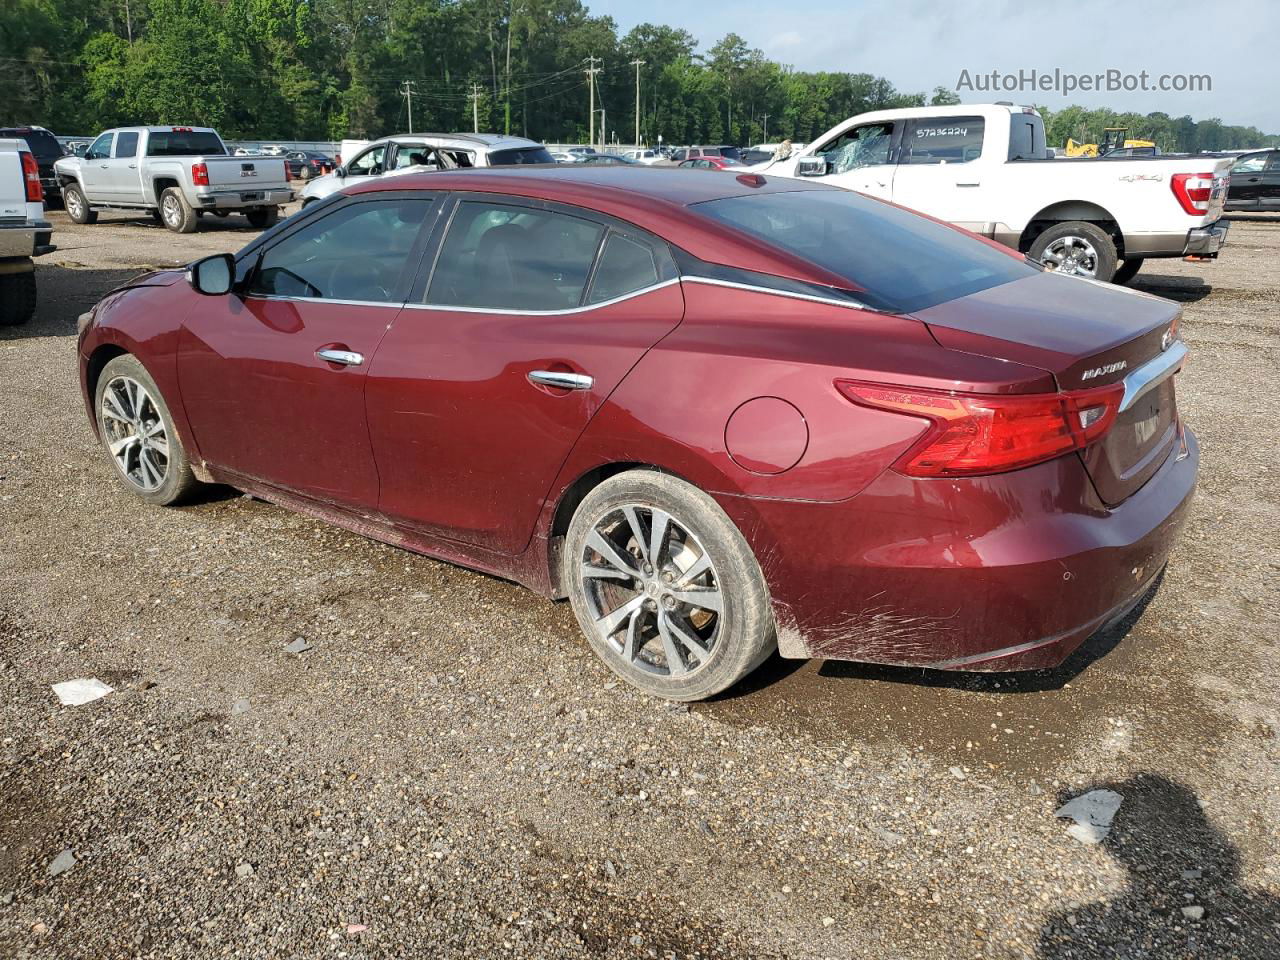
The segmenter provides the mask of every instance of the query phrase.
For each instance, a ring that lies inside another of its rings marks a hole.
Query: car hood
[[[131,279],[125,283],[113,289],[108,295],[122,292],[131,289],[143,287],[165,287],[170,286],[185,278],[186,266],[176,268],[162,268],[143,273]]]

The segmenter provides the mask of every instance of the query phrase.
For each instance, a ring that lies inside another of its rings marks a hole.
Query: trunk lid
[[[207,166],[210,186],[214,188],[233,189],[251,192],[269,188],[280,189],[288,184],[285,169],[286,160],[281,157],[253,156],[231,156],[215,157],[211,156],[198,158]]]
[[[1101,499],[1110,506],[1119,503],[1136,491],[1156,472],[1177,444],[1178,422],[1173,380],[1186,348],[1176,340],[1176,327],[1182,308],[1170,301],[1112,285],[1046,272],[922,310],[914,315],[926,324],[935,338],[943,347],[1040,368],[1052,374],[1061,390],[1071,391],[1125,382],[1126,394],[1119,417],[1105,435],[1080,454]]]

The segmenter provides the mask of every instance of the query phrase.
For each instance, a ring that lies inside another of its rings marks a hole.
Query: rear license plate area
[[[248,202],[259,201],[263,198],[261,193],[243,193],[239,195],[242,202]]]

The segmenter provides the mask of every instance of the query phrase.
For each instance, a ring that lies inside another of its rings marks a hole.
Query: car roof
[[[539,142],[525,138],[499,134],[483,134],[418,132],[420,133],[403,133],[385,136],[369,143],[417,141],[436,146],[442,145],[475,146],[497,149],[532,147],[543,146]]]
[[[737,175],[709,171],[627,164],[571,165],[548,164],[426,172],[365,181],[341,192],[353,195],[410,190],[493,193],[577,206],[631,223],[676,245],[703,261],[836,287],[848,286],[842,278],[753,236],[735,230],[690,208],[706,201],[761,194],[840,190],[827,184],[745,173]]]

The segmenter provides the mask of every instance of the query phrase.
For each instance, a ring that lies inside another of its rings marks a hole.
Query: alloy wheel
[[[167,195],[162,200],[162,213],[167,224],[174,226],[178,225],[181,220],[181,210],[177,199],[171,195]]]
[[[127,376],[117,376],[107,384],[101,395],[100,412],[104,439],[119,470],[132,485],[145,492],[153,492],[164,484],[169,468],[169,440],[163,418],[153,398],[138,380]]]
[[[74,220],[80,218],[82,214],[82,209],[80,196],[77,191],[71,190],[66,193],[64,201],[69,216]]]
[[[1098,254],[1092,243],[1085,238],[1077,235],[1066,235],[1051,242],[1042,255],[1041,259],[1048,269],[1065,274],[1089,277],[1096,277],[1098,266]]]
[[[643,504],[623,504],[598,520],[587,539],[577,567],[595,631],[612,653],[622,660],[625,667],[659,677],[682,677],[697,671],[711,659],[721,632],[724,599],[712,558],[696,537],[682,522],[663,510]]]

